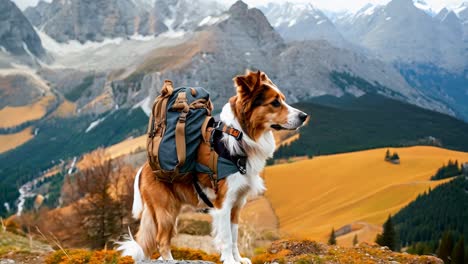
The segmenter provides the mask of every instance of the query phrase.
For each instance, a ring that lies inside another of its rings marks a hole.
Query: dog
[[[243,133],[243,139],[239,141],[229,135],[223,136],[222,141],[229,152],[234,155],[247,155],[245,175],[239,172],[232,174],[218,182],[216,192],[209,177],[204,174],[198,175],[199,184],[208,198],[215,207],[209,211],[213,218],[213,225],[214,244],[219,248],[221,261],[226,264],[237,263],[251,264],[250,259],[241,257],[237,243],[239,214],[249,195],[259,195],[265,191],[263,179],[258,175],[264,168],[267,159],[273,156],[275,148],[273,130],[295,130],[302,126],[308,118],[307,114],[286,104],[284,95],[265,73],[260,71],[255,72],[247,71],[245,75],[236,76],[233,80],[237,92],[223,108],[220,117],[221,121]],[[132,212],[134,217],[140,220],[140,227],[135,239],[131,235],[127,241],[121,242],[118,249],[125,256],[131,256],[136,260],[142,260],[150,257],[154,249],[158,249],[162,259],[167,260],[173,260],[170,247],[171,239],[175,234],[177,218],[182,206],[186,204],[198,208],[206,207],[191,183],[175,183],[169,184],[157,180],[147,161],[136,175],[134,183],[134,198]]]

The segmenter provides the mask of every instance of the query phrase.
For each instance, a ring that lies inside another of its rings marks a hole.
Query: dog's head
[[[284,94],[278,88],[268,77],[264,72],[259,71],[255,72],[247,71],[245,75],[236,76],[233,80],[237,90],[237,95],[230,99],[233,110],[243,129],[253,140],[257,140],[263,133],[269,130],[294,130],[302,126],[307,119],[307,114],[290,106],[286,103]]]

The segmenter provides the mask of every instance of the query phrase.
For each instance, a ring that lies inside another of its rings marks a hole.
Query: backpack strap
[[[180,92],[177,97],[175,102],[172,108],[176,110],[180,110],[180,113],[178,121],[176,125],[175,136],[176,145],[176,149],[178,161],[177,168],[183,166],[186,160],[186,148],[185,131],[185,127],[187,115],[189,111],[189,106],[187,102],[186,92]]]
[[[158,156],[159,152],[159,148],[162,138],[161,136],[156,137],[156,135],[163,135],[166,125],[166,111],[169,98],[172,94],[174,89],[173,88],[172,81],[166,79],[161,90],[161,94],[156,98],[153,105],[151,117],[149,122],[148,131],[148,135],[147,146],[149,163],[153,171],[159,170],[159,161]]]

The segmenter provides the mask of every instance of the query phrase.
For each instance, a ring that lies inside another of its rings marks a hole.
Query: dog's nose
[[[300,118],[301,122],[305,122],[308,116],[306,113],[302,112],[299,114],[299,120]]]

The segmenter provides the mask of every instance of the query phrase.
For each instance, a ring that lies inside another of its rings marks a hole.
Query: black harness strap
[[[198,182],[198,177],[194,174],[195,175],[193,181],[194,186],[196,191],[199,196],[208,207],[212,208],[215,206],[212,203],[203,191],[200,186]]]
[[[218,155],[223,158],[231,161],[237,168],[241,174],[246,174],[246,165],[247,157],[240,155],[232,155],[221,140],[223,133],[227,134],[235,138],[239,141],[242,139],[243,133],[236,129],[226,125],[221,121],[215,122],[214,131],[211,139],[211,143],[213,148]]]

